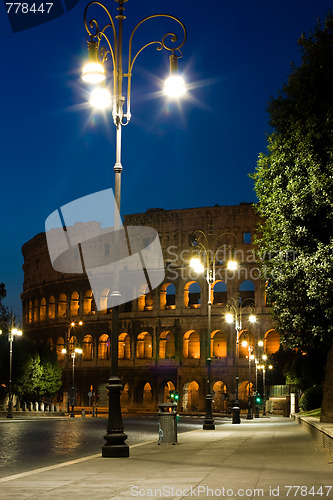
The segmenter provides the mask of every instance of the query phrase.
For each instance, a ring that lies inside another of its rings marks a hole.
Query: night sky
[[[218,0],[203,3],[196,0],[130,0],[125,4],[127,17],[124,38],[125,55],[130,32],[141,18],[156,13],[167,13],[180,17],[189,32],[179,65],[190,87],[187,98],[180,104],[167,102],[161,93],[161,83],[169,68],[168,53],[148,48],[137,58],[132,81],[132,121],[123,131],[122,214],[143,212],[154,207],[168,209],[237,204],[257,201],[248,174],[254,171],[258,154],[266,149],[266,134],[269,130],[267,104],[270,97],[277,94],[291,71],[291,62],[299,64],[301,56],[297,41],[300,34],[314,28],[318,17],[324,18],[332,4],[325,0],[232,1]],[[87,88],[80,78],[82,64],[87,55],[83,12],[87,2],[80,0],[79,4],[66,14],[41,26],[15,33],[11,29],[4,5],[0,4],[1,54],[1,196],[2,216],[0,281],[7,285],[7,298],[5,302],[19,316],[21,312],[20,296],[23,280],[21,246],[44,228],[45,218],[60,206],[77,198],[114,186],[115,129],[109,117],[93,113],[87,103]],[[151,21],[138,32],[137,47],[175,28],[171,20],[167,25]],[[109,0],[105,2],[115,14],[116,2]]]

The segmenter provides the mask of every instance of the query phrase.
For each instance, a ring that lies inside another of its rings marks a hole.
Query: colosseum
[[[124,385],[121,401],[123,411],[156,410],[159,402],[166,401],[171,390],[179,393],[179,409],[185,411],[203,411],[205,406],[207,371],[207,357],[211,357],[211,383],[215,412],[225,412],[235,397],[236,366],[239,370],[239,396],[241,407],[246,408],[249,390],[254,391],[256,382],[262,384],[262,375],[257,373],[252,354],[258,361],[279,349],[279,334],[275,331],[266,299],[264,283],[260,276],[254,256],[253,239],[258,220],[252,204],[242,203],[236,206],[219,206],[173,210],[149,209],[144,213],[124,216],[124,225],[152,227],[158,232],[164,258],[165,278],[158,288],[141,290],[139,297],[120,306],[120,333],[118,339],[119,374]],[[92,392],[99,407],[107,407],[107,382],[110,371],[110,345],[112,309],[108,307],[108,287],[96,294],[92,289],[86,274],[73,274],[57,272],[52,267],[47,246],[45,233],[40,233],[24,244],[22,251],[24,258],[24,283],[22,296],[24,332],[32,338],[41,340],[56,350],[59,364],[63,369],[62,400],[67,404],[72,370],[71,354],[77,346],[83,351],[75,357],[75,383],[77,390],[76,406],[89,406]],[[211,255],[209,266],[214,266],[215,276],[209,287],[207,269],[201,274],[194,272],[188,264],[193,252],[203,248],[192,245],[207,236],[207,254]],[[241,326],[238,337],[234,323],[226,323],[226,314],[236,308],[241,318]],[[227,251],[238,264],[237,270],[227,270]],[[255,314],[255,324],[249,321],[250,314]],[[224,248],[224,254],[215,251]],[[209,328],[208,315],[211,319]]]

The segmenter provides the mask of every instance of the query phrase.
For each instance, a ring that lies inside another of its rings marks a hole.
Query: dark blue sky
[[[256,201],[252,182],[247,173],[254,171],[258,155],[266,146],[266,133],[269,129],[266,107],[270,96],[276,94],[288,77],[292,62],[300,63],[300,51],[296,41],[303,30],[307,32],[315,26],[318,16],[324,18],[332,2],[324,0],[227,1],[169,0],[129,0],[126,4],[125,52],[129,33],[140,19],[153,13],[166,13],[178,16],[187,27],[188,35],[180,65],[191,87],[188,98],[180,106],[168,103],[159,95],[160,83],[168,71],[168,54],[149,48],[137,59],[132,82],[132,121],[123,131],[122,213],[138,213],[154,206],[167,209],[236,204],[242,201]],[[82,0],[73,10],[59,18],[33,29],[12,33],[3,4],[0,5],[0,24],[2,44],[1,112],[1,195],[2,215],[0,281],[7,285],[6,304],[20,315],[20,296],[23,280],[21,246],[36,234],[44,230],[44,222],[48,215],[60,206],[80,197],[114,186],[115,129],[102,115],[93,115],[86,103],[86,87],[80,79],[81,64],[86,56],[86,34],[83,22],[83,12],[87,2]],[[155,31],[153,21],[138,32],[138,46],[165,31]],[[113,12],[117,4],[112,0],[107,3]]]

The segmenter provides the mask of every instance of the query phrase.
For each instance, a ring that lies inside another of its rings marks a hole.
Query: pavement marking
[[[81,458],[66,462],[32,470],[21,473],[16,474],[0,478],[0,483],[3,483],[17,479],[23,478],[32,475],[54,470],[63,467],[68,466],[86,461],[91,459],[98,458],[102,458],[101,452],[100,454],[96,454]],[[130,449],[152,443],[157,443],[157,440],[151,440],[153,441],[148,441],[136,444],[129,446]]]

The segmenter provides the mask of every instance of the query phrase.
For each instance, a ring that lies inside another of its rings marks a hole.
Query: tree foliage
[[[284,334],[284,340],[292,347],[300,347],[307,352],[317,348],[319,343],[331,341],[333,330],[333,95],[332,89],[333,75],[333,15],[329,13],[323,26],[318,22],[315,30],[308,35],[303,34],[298,41],[302,51],[302,64],[298,67],[293,67],[287,83],[276,98],[272,98],[269,104],[270,121],[274,131],[268,138],[268,152],[260,154],[256,172],[253,176],[259,201],[258,210],[263,219],[258,240],[259,248],[259,259],[264,274],[269,283],[268,294],[274,306],[274,315],[279,331]]]
[[[4,331],[7,331],[10,315],[7,307],[3,305],[2,301],[6,296],[6,289],[4,283],[0,283],[0,329]]]

